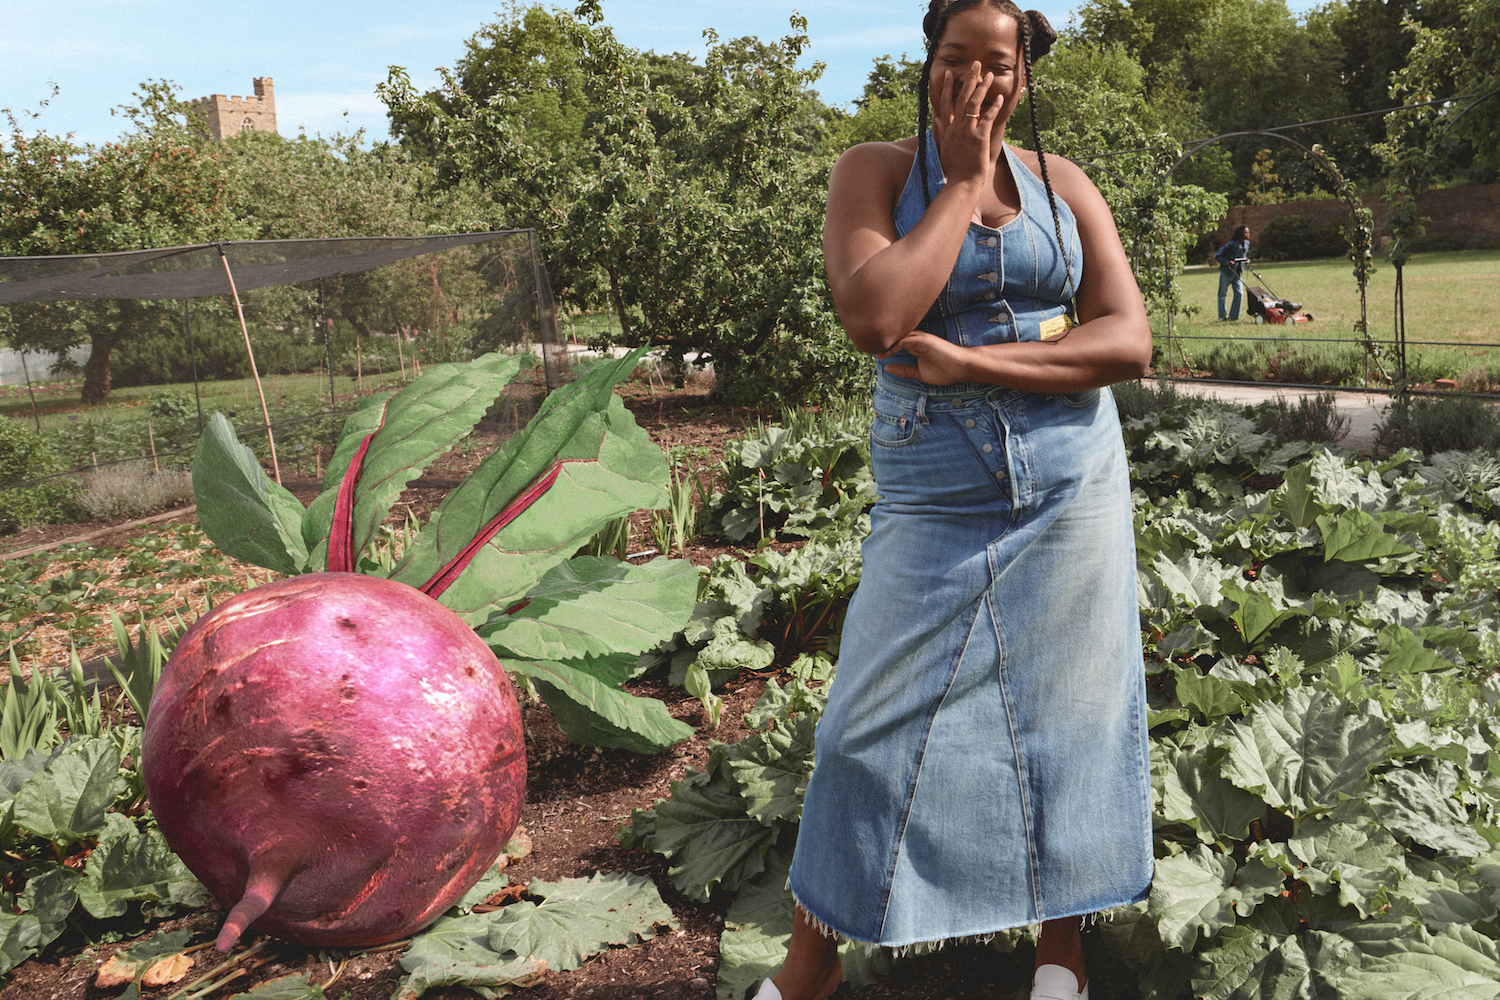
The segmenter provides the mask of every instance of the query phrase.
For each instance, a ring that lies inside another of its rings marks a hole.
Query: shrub
[[[1493,393],[1500,389],[1500,364],[1494,364],[1488,367],[1469,369],[1460,374],[1457,379],[1459,391],[1473,393]]]
[[[1349,432],[1351,417],[1336,413],[1334,392],[1324,392],[1315,396],[1299,398],[1293,403],[1281,396],[1254,406],[1254,417],[1258,431],[1272,435],[1282,442],[1303,441],[1318,443],[1337,443]]]
[[[1450,397],[1419,397],[1393,404],[1387,412],[1385,420],[1376,427],[1375,447],[1378,454],[1391,454],[1403,447],[1429,455],[1447,451],[1500,450],[1500,418],[1494,406],[1474,397],[1454,396]]]
[[[1212,344],[1199,356],[1198,361],[1202,368],[1213,373],[1217,378],[1240,381],[1265,381],[1272,346],[1264,342],[1249,342],[1221,341]]]
[[[41,436],[14,419],[0,419],[0,535],[12,533],[34,524],[73,520],[81,513],[77,503],[78,483],[67,476],[48,480],[31,485],[16,486],[60,471],[62,464],[44,442]]]
[[[1301,260],[1343,256],[1347,251],[1347,244],[1338,226],[1320,224],[1311,217],[1302,215],[1284,215],[1273,219],[1262,228],[1252,254],[1256,258],[1269,261],[1284,260]]]
[[[1326,384],[1342,384],[1355,381],[1361,372],[1362,358],[1359,350],[1341,346],[1317,345],[1282,346],[1267,361],[1263,377],[1266,381],[1293,384],[1319,385]]]
[[[84,474],[85,492],[81,501],[84,508],[94,517],[143,517],[182,503],[191,503],[193,496],[191,473],[186,470],[171,470],[153,474],[146,462],[127,462],[103,467]]]
[[[1459,232],[1426,235],[1413,237],[1408,240],[1408,246],[1413,253],[1446,252],[1495,249],[1500,243],[1494,237],[1483,233]]]
[[[1121,421],[1133,418],[1141,418],[1186,399],[1173,384],[1164,380],[1151,381],[1136,380],[1118,383],[1110,387]]]

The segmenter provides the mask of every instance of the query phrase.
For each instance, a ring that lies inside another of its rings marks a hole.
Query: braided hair
[[[1033,136],[1041,176],[1050,206],[1056,239],[1065,264],[1069,299],[1076,293],[1070,257],[1062,233],[1055,195],[1051,183],[1039,127],[1033,68],[1034,61],[1045,56],[1058,36],[1045,15],[1035,10],[1023,11],[1010,0],[931,0],[922,24],[927,43],[927,54],[917,85],[918,121],[918,138],[917,155],[924,202],[930,204],[929,170],[926,139],[930,113],[929,80],[938,45],[953,15],[987,4],[1015,21],[1018,26]]]

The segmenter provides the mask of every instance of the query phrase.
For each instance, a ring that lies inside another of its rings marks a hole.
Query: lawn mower
[[[1269,290],[1269,284],[1264,277],[1254,270],[1247,267],[1254,276],[1262,282],[1264,286],[1246,286],[1248,313],[1254,317],[1256,322],[1277,325],[1281,324],[1310,322],[1315,318],[1309,313],[1302,312],[1303,304],[1277,296],[1274,292]]]

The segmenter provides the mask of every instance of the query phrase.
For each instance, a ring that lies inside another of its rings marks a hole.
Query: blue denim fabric
[[[1218,306],[1218,319],[1223,320],[1238,321],[1242,300],[1243,280],[1241,275],[1230,266],[1220,265],[1217,302]],[[1232,288],[1232,301],[1226,313],[1226,295]]]
[[[1045,186],[1006,146],[1006,159],[1019,190],[1023,209],[1017,217],[999,228],[972,223],[948,283],[917,328],[965,347],[1041,339],[1041,323],[1072,313],[1066,304],[1083,278],[1083,259],[1073,214],[1062,198],[1057,200],[1060,224],[1069,249],[1073,286],[1068,285],[1067,267],[1059,250]],[[919,223],[928,202],[922,197],[920,173],[914,166],[895,208],[894,221],[898,237],[905,235]],[[929,131],[928,138],[929,187],[932,198],[945,186],[938,151]],[[923,383],[883,375],[886,366],[894,362],[916,364],[912,355],[904,351],[878,363],[883,376],[919,388]],[[993,387],[982,383],[961,383],[944,388],[954,392],[983,392]]]
[[[871,464],[880,494],[864,549],[864,573],[843,625],[837,677],[817,732],[816,767],[808,787],[791,875],[792,892],[813,917],[847,937],[894,946],[988,933],[1041,920],[1093,912],[1146,898],[1153,869],[1148,750],[1128,471],[1115,407],[1107,389],[1048,396],[994,387],[937,387],[881,374],[876,382]],[[1057,305],[1017,309],[1013,329],[1025,329]],[[957,319],[961,329],[993,308],[986,299]],[[1030,171],[1011,161],[1019,181]]]
[[[1236,240],[1230,239],[1216,252],[1215,257],[1220,265],[1218,296],[1218,319],[1223,320],[1238,320],[1242,301],[1244,264],[1238,261],[1248,259],[1250,246],[1248,240]],[[1232,288],[1232,303],[1227,311],[1225,306],[1226,294]]]

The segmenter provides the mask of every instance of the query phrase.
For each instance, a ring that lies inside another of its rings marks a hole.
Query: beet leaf
[[[613,393],[614,385],[631,372],[644,352],[597,365],[573,383],[548,395],[530,423],[484,460],[413,535],[389,577],[425,592],[477,627],[511,670],[531,678],[571,737],[583,743],[655,752],[691,736],[692,728],[672,718],[660,701],[632,696],[620,687],[635,671],[636,655],[670,637],[685,625],[696,601],[698,573],[687,562],[660,560],[640,567],[574,554],[603,524],[617,516],[666,503],[667,460]],[[348,418],[319,496],[305,512],[291,495],[270,481],[221,416],[201,444],[194,465],[203,530],[230,555],[286,573],[338,570],[381,574],[365,555],[372,536],[405,486],[470,431],[520,368],[519,359],[491,354],[467,365],[436,366],[393,396],[371,398]]]
[[[529,592],[526,606],[509,614],[498,614],[476,630],[503,659],[566,660],[588,656],[603,656],[619,650],[643,651],[674,635],[685,623],[677,610],[694,602],[698,591],[699,571],[684,560],[657,559],[642,565],[633,565],[613,559],[578,556],[554,568]]]
[[[192,471],[197,514],[201,526],[220,549],[231,557],[283,573],[292,574],[305,571],[309,550],[303,539],[304,508],[294,495],[265,475],[252,451],[239,442],[228,420],[216,411],[209,420],[196,451]]]
[[[663,702],[656,699],[632,695],[584,669],[584,664],[547,661],[513,661],[502,658],[504,665],[518,674],[530,678],[552,710],[560,729],[574,741],[584,745],[621,748],[640,753],[655,753],[691,737],[694,728],[670,716]]]
[[[400,493],[434,461],[466,436],[520,370],[523,358],[494,352],[467,363],[432,366],[419,378],[391,396],[369,399],[346,423],[325,477],[324,490],[309,509],[307,542],[314,569],[323,569],[321,544],[331,536],[339,486],[365,436],[373,435],[352,489],[350,570],[359,571],[359,558]]]
[[[575,382],[550,394],[529,424],[487,458],[443,502],[391,574],[391,578],[420,588],[467,550],[484,527],[492,523],[512,501],[555,463],[563,463],[557,481],[523,512],[487,541],[439,600],[473,625],[527,596],[549,569],[568,558],[608,520],[641,508],[656,508],[665,502],[666,459],[612,392],[612,388],[636,366],[640,350],[619,360],[601,363]]]

